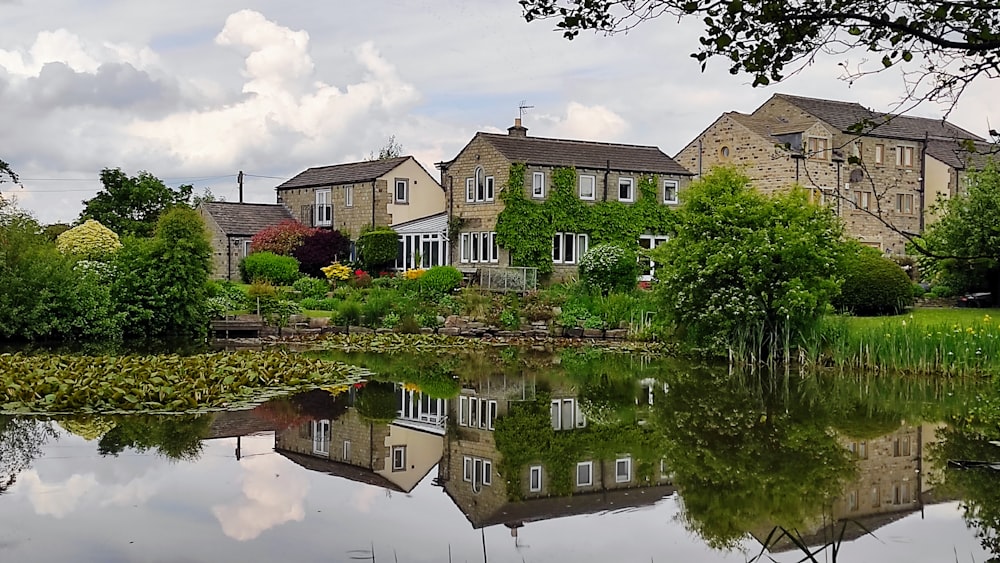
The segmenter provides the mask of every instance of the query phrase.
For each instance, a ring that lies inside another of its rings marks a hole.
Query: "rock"
[[[583,329],[583,338],[604,338],[604,329]]]
[[[624,329],[610,329],[605,332],[605,338],[609,339],[622,340],[626,339],[628,334],[628,330]]]
[[[350,334],[374,334],[375,332],[372,328],[356,326],[352,326],[348,329]]]
[[[394,332],[393,329],[389,328],[379,328],[375,330],[376,335],[377,334],[389,334]]]
[[[421,335],[431,335],[436,333],[435,329],[430,327],[421,327],[419,331]]]
[[[322,328],[322,333],[327,334],[342,334],[346,332],[346,327],[342,326],[329,326],[329,325]]]
[[[308,328],[323,328],[328,326],[330,321],[330,317],[314,317],[309,319],[308,324]]]
[[[457,327],[453,326],[446,326],[438,329],[437,333],[442,335],[453,336],[459,336],[461,333],[461,329]]]
[[[304,315],[300,314],[294,314],[289,317],[289,325],[294,325],[299,323],[308,322],[308,318]]]
[[[566,330],[566,335],[571,338],[578,338],[582,337],[584,333],[584,329],[580,327],[574,327]]]
[[[464,318],[457,315],[449,315],[444,321],[444,327],[463,327],[469,322]]]

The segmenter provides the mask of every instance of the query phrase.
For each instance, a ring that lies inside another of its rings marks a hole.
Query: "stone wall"
[[[333,218],[331,228],[339,231],[355,241],[363,228],[372,225],[374,196],[374,216],[376,225],[390,225],[391,219],[388,210],[389,199],[388,184],[384,180],[377,182],[373,182],[309,188],[301,188],[281,190],[278,194],[278,202],[284,205],[299,222],[310,226],[314,225],[313,216],[317,191],[330,190],[330,203],[333,207]],[[346,205],[346,190],[349,188],[353,189],[353,203],[350,207]]]
[[[212,269],[211,278],[216,279],[228,279],[236,281],[240,281],[239,264],[243,260],[242,243],[244,239],[240,238],[229,239],[213,217],[204,208],[199,208],[199,212],[204,222],[209,235],[212,248]]]

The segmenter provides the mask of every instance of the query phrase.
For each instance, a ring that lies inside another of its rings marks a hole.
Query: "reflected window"
[[[582,462],[577,464],[576,473],[576,483],[577,487],[582,487],[591,486],[593,483],[593,462],[587,461],[589,462]]]
[[[320,420],[318,421],[312,421],[312,440],[313,454],[329,456],[330,430],[330,420]]]
[[[392,471],[404,471],[406,468],[406,446],[393,446],[391,451],[392,455]]]
[[[616,460],[615,466],[616,468],[616,483],[625,483],[631,481],[632,462],[631,458],[622,458]]]
[[[542,466],[532,466],[529,471],[529,488],[530,492],[540,492],[542,489]]]

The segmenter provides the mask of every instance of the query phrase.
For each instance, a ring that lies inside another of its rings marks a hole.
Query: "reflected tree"
[[[841,494],[843,485],[853,474],[854,467],[846,449],[837,443],[826,420],[803,402],[787,400],[786,389],[777,392],[756,381],[750,382],[706,370],[676,374],[668,379],[670,391],[655,407],[665,438],[666,457],[683,500],[686,524],[713,547],[732,548],[749,533],[779,526],[789,530],[803,528],[816,519],[835,497]]]
[[[41,449],[49,440],[57,437],[57,433],[50,422],[18,417],[0,416],[0,494],[6,492],[16,481],[18,474],[29,468],[32,462],[41,455]]]
[[[100,438],[98,445],[98,452],[104,456],[111,455],[116,456],[126,449],[132,449],[138,452],[145,452],[150,450],[170,460],[194,460],[199,457],[202,449],[202,439],[208,435],[212,419],[212,415],[189,415],[177,416],[137,415],[113,417],[114,427]]]

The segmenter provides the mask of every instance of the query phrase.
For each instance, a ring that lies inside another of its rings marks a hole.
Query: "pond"
[[[995,395],[989,382],[858,376],[732,374],[723,370],[633,355],[567,351],[556,355],[505,350],[450,356],[331,356],[399,377],[311,391],[270,401],[250,410],[181,415],[0,416],[0,558],[4,561],[497,561],[747,561],[769,546],[762,561],[800,561],[804,555],[796,541],[816,549],[835,543],[838,561],[985,561],[1000,551],[1000,472],[976,462],[1000,462]],[[829,548],[817,560],[833,561]],[[796,537],[777,539],[783,529]]]

